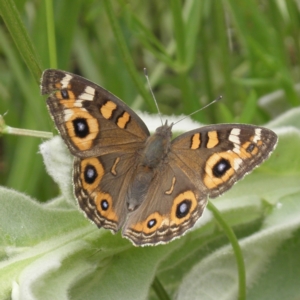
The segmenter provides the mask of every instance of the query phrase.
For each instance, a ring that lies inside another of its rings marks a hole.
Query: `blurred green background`
[[[279,114],[300,104],[296,84],[299,80],[299,56],[300,11],[298,1],[249,0],[245,1],[194,0],[146,1],[57,0],[53,2],[53,19],[45,4],[52,5],[51,1],[37,0],[33,1],[15,0],[15,4],[35,51],[32,59],[41,70],[51,67],[65,70],[79,74],[99,84],[114,93],[134,109],[156,113],[154,104],[145,85],[143,67],[147,68],[155,95],[163,114],[189,114],[222,94],[224,100],[192,116],[202,123],[241,122],[263,125]],[[6,125],[18,128],[56,132],[46,109],[45,98],[40,95],[38,81],[40,71],[33,73],[34,64],[25,62],[23,57],[27,50],[22,40],[11,33],[12,19],[9,25],[1,20],[0,31],[0,114],[5,114]],[[38,147],[43,139],[23,136],[3,135],[0,139],[0,184],[29,194],[42,202],[59,194],[57,186],[46,173]],[[54,23],[55,39],[48,39],[47,20],[50,27]],[[1,0],[0,9],[3,19],[6,20],[5,7],[7,1]],[[53,46],[56,41],[56,51]]]

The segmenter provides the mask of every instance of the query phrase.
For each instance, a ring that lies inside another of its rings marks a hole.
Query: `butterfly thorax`
[[[162,163],[168,152],[170,147],[172,134],[171,130],[172,126],[168,126],[166,122],[166,124],[157,128],[155,133],[148,138],[145,143],[145,146],[141,154],[141,165],[146,166],[152,169],[156,168]]]
[[[153,135],[149,136],[145,143],[143,150],[139,153],[139,157],[130,188],[128,189],[127,200],[127,206],[130,211],[135,210],[143,201],[147,194],[150,185],[152,181],[158,173],[162,171],[163,165],[165,164],[170,147],[171,143],[172,131],[172,124],[169,126],[166,121],[165,125],[158,127]]]

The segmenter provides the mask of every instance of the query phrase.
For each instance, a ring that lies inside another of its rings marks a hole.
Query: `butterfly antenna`
[[[159,116],[162,124],[163,126],[163,123],[160,110],[159,109],[158,104],[155,97],[152,89],[151,86],[147,71],[146,67],[145,69],[144,67],[144,74],[146,78],[148,86],[154,100],[158,113]]]
[[[221,100],[222,98],[221,94],[218,98],[214,99],[214,100],[203,107],[197,110],[186,116],[184,116],[184,117],[173,124],[174,125],[193,115],[197,113],[202,110],[203,110],[213,104]]]

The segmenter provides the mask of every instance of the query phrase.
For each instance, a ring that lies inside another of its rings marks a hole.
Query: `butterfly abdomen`
[[[151,182],[153,178],[153,170],[148,168],[149,167],[142,166],[138,166],[135,173],[130,185],[128,188],[127,199],[126,198],[127,207],[129,211],[133,211],[138,208],[143,201],[146,196],[147,193]]]
[[[171,131],[171,127],[166,124],[157,129],[155,133],[147,139],[145,143],[145,147],[139,153],[140,156],[128,192],[127,197],[127,207],[130,212],[138,208],[145,198],[147,196],[148,190],[153,179],[164,163],[170,147]]]

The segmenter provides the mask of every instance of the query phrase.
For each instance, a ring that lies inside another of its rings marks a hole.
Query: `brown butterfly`
[[[122,235],[131,240],[134,245],[154,245],[168,242],[182,235],[193,226],[202,214],[207,202],[207,197],[214,198],[231,188],[233,184],[260,164],[270,155],[277,143],[277,135],[272,131],[262,127],[240,124],[223,124],[207,126],[187,132],[172,140],[172,125],[167,123],[157,128],[154,134],[150,135],[149,130],[139,116],[117,97],[99,86],[79,76],[63,71],[50,69],[43,72],[41,83],[42,94],[50,94],[47,103],[51,115],[61,135],[74,157],[74,169],[73,178],[75,195],[81,208],[96,225],[116,232],[122,228]]]

